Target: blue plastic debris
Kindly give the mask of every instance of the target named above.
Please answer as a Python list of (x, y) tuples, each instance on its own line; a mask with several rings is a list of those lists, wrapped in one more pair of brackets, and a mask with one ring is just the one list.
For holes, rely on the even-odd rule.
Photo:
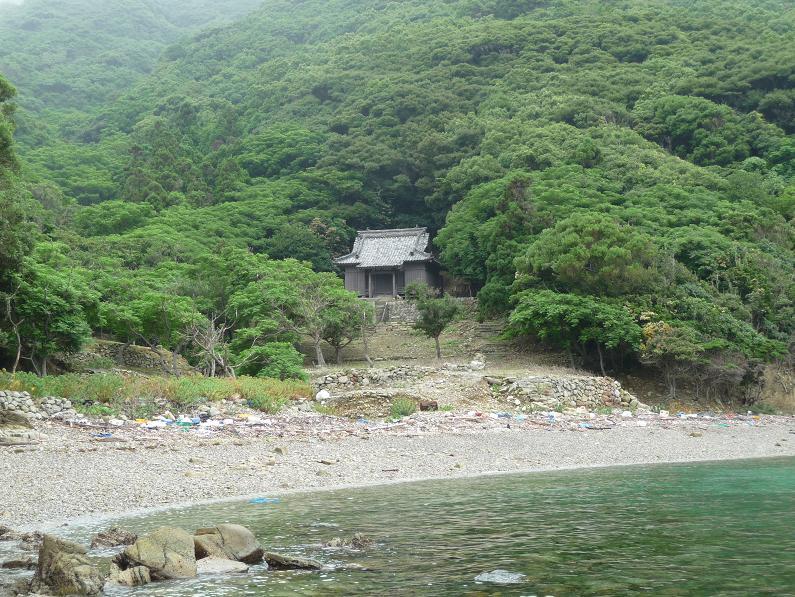
[(98, 434), (93, 434), (93, 437), (100, 438), (110, 438), (114, 435), (111, 433), (96, 433)]
[(250, 504), (272, 504), (279, 503), (280, 499), (279, 498), (260, 497), (254, 498), (249, 501)]

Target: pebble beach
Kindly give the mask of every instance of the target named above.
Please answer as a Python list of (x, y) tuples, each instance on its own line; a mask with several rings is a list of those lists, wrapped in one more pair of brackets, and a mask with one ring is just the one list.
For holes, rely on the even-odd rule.
[(488, 474), (553, 470), (567, 468), (795, 456), (795, 416), (766, 416), (664, 417), (651, 413), (629, 419), (605, 416), (547, 418), (538, 416), (507, 420), (485, 414), (419, 413), (396, 423), (371, 424), (312, 414), (272, 416), (256, 425), (240, 425), (202, 433), (181, 429), (144, 429), (130, 425), (109, 430), (99, 425), (72, 425), (54, 420), (37, 427), (44, 436), (36, 445), (0, 447), (0, 524), (21, 529), (44, 529), (83, 517), (111, 517), (140, 509), (159, 508), (235, 497), (278, 496), (292, 492), (409, 481), (432, 478), (440, 479)]

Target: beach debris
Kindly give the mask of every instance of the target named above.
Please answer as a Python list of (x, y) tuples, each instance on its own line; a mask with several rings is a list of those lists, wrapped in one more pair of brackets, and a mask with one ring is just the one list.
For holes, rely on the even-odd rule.
[(435, 400), (420, 400), (419, 405), (420, 411), (438, 411), (439, 409), (438, 402)]
[(328, 400), (332, 397), (329, 391), (324, 389), (322, 389), (317, 392), (314, 399), (320, 402)]
[(117, 527), (113, 527), (97, 534), (92, 538), (91, 545), (92, 549), (117, 547), (118, 546), (125, 546), (134, 544), (138, 537), (136, 534)]
[(501, 569), (497, 569), (490, 572), (485, 572), (478, 575), (473, 579), (477, 582), (480, 582), (498, 584), (517, 584), (523, 582), (527, 575), (521, 573), (513, 572)]
[(324, 567), (321, 563), (313, 559), (273, 552), (265, 552), (262, 559), (274, 570), (320, 570)]
[(196, 558), (214, 557), (243, 562), (249, 564), (255, 564), (261, 562), (264, 551), (252, 532), (244, 526), (236, 524), (221, 524), (214, 527), (197, 529), (193, 538)]
[(275, 504), (280, 502), (280, 498), (262, 497), (253, 498), (249, 500), (249, 504)]

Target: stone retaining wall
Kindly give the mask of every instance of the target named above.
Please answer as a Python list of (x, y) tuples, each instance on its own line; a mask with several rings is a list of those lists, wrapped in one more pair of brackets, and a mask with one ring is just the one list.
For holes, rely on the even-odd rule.
[(381, 369), (349, 369), (339, 372), (322, 375), (314, 380), (314, 384), (317, 390), (325, 389), (330, 391), (335, 390), (349, 390), (359, 387), (374, 385), (387, 385), (394, 382), (420, 378), (436, 370), (431, 367), (397, 366)]
[(57, 397), (44, 397), (37, 404), (28, 392), (8, 391), (0, 391), (0, 424), (5, 417), (17, 419), (20, 415), (28, 420), (36, 420), (52, 418), (72, 419), (78, 416), (69, 400)]
[(491, 386), (492, 391), (505, 397), (516, 406), (524, 405), (540, 410), (555, 410), (582, 407), (592, 410), (603, 406), (632, 409), (646, 407), (634, 396), (622, 388), (620, 382), (609, 377), (573, 376), (534, 376), (521, 378), (484, 376), (484, 380)]

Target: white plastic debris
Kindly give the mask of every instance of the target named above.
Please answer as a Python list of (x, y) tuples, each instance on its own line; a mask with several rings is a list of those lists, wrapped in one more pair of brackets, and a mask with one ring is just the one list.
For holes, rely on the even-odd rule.
[(621, 413), (621, 416), (625, 418), (629, 418), (633, 417), (633, 415), (631, 411), (626, 410)]
[(315, 399), (319, 401), (323, 401), (327, 400), (331, 398), (331, 394), (327, 390), (323, 389), (319, 391), (315, 394)]

